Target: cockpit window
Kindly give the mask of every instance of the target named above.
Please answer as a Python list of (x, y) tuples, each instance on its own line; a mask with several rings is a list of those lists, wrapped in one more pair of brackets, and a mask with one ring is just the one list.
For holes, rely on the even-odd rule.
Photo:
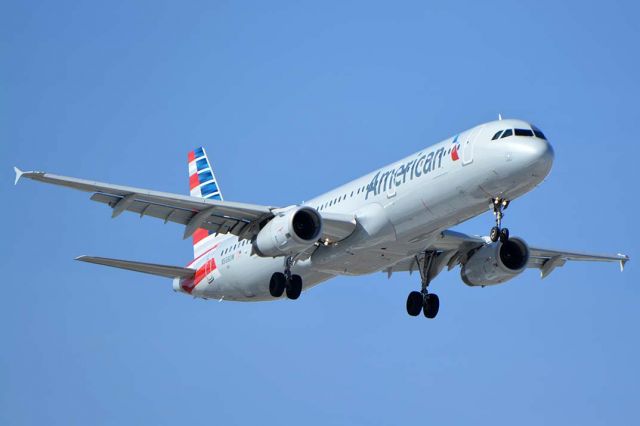
[(541, 130), (534, 126), (532, 126), (533, 131), (536, 137), (541, 138), (539, 139), (547, 140), (544, 134)]
[(532, 130), (528, 129), (522, 129), (516, 128), (514, 131), (515, 135), (518, 136), (533, 137), (534, 134)]
[(539, 130), (534, 130), (534, 132), (535, 136), (541, 139), (546, 140), (546, 138), (543, 132)]
[(512, 136), (513, 132), (512, 129), (508, 129), (506, 130), (505, 130), (501, 137), (501, 138), (505, 138), (511, 136)]
[(504, 130), (501, 130), (496, 133), (495, 134), (492, 138), (491, 140), (495, 140), (498, 139), (503, 131)]

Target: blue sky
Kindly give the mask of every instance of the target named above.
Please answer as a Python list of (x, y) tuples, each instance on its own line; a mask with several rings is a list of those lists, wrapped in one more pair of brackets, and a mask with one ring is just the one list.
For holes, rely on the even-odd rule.
[[(629, 424), (637, 417), (640, 394), (637, 252), (639, 83), (638, 2), (352, 2), (4, 2), (0, 3), (0, 153), (3, 238), (0, 246), (4, 275), (0, 311), (3, 344), (0, 353), (0, 424), (244, 424), (252, 422), (287, 424), (398, 424), (412, 422), (436, 424)], [(634, 258), (622, 275), (616, 265), (570, 264), (543, 280), (533, 270), (502, 286), (482, 289), (463, 286), (457, 270), (440, 275), (433, 285), (443, 304), (435, 322), (406, 316), (405, 296), (418, 285), (418, 277), (399, 274), (337, 279), (306, 293), (296, 302), (240, 304), (196, 300), (172, 293), (169, 280), (73, 262), (75, 255), (90, 254), (182, 265), (192, 257), (190, 243), (181, 240), (182, 227), (126, 214), (112, 221), (105, 206), (88, 201), (88, 194), (27, 182), (13, 187), (13, 166), (179, 193), (187, 193), (186, 152), (196, 146), (206, 146), (227, 200), (279, 205), (299, 202), (472, 126), (495, 118), (498, 113), (535, 122), (548, 135), (556, 151), (554, 168), (544, 184), (508, 208), (505, 221), (511, 232), (541, 246), (629, 254)], [(470, 233), (487, 233), (493, 217), (488, 213), (457, 228)]]

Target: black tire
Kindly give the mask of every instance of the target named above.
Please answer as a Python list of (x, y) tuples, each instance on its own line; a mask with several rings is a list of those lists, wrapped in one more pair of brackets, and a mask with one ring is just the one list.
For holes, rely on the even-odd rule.
[(292, 275), (291, 280), (287, 283), (286, 290), (286, 294), (289, 299), (294, 300), (298, 299), (301, 293), (302, 289), (302, 278), (298, 275)]
[(500, 236), (500, 229), (496, 226), (491, 229), (490, 234), (489, 236), (492, 242), (497, 242)]
[(407, 313), (411, 316), (418, 316), (422, 310), (423, 302), (423, 296), (420, 292), (416, 291), (412, 291), (408, 296), (406, 305)]
[(424, 309), (423, 307), (424, 317), (432, 319), (437, 316), (439, 309), (439, 297), (433, 293), (429, 293), (424, 299)]
[(281, 297), (285, 290), (286, 282), (286, 278), (284, 274), (279, 272), (277, 272), (272, 275), (269, 286), (269, 291), (272, 297), (277, 298)]
[(500, 232), (500, 234), (499, 238), (502, 243), (506, 243), (508, 241), (509, 237), (509, 231), (507, 228), (503, 228)]

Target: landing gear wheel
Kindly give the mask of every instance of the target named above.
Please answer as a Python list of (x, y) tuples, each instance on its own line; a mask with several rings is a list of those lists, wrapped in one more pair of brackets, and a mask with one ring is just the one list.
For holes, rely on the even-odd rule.
[(281, 297), (285, 290), (286, 282), (286, 278), (284, 274), (279, 272), (277, 272), (272, 275), (269, 286), (269, 291), (271, 296), (275, 298)]
[(420, 292), (416, 291), (412, 291), (408, 296), (406, 305), (407, 313), (411, 316), (418, 316), (422, 310), (423, 304), (423, 296)]
[(490, 238), (492, 242), (497, 242), (500, 237), (500, 229), (496, 226), (492, 228), (490, 232)]
[(499, 240), (503, 243), (507, 242), (509, 238), (509, 233), (508, 229), (502, 227), (503, 212), (509, 205), (511, 201), (498, 197), (491, 200), (496, 225), (491, 229), (490, 235), (490, 239), (492, 242), (496, 242)]
[(430, 293), (425, 295), (423, 303), (424, 304), (423, 308), (423, 312), (425, 317), (431, 319), (435, 318), (438, 313), (439, 309), (439, 298), (435, 293)]
[(298, 299), (301, 293), (302, 289), (302, 278), (298, 275), (292, 275), (290, 280), (287, 282), (286, 289), (286, 294), (289, 299), (294, 300)]

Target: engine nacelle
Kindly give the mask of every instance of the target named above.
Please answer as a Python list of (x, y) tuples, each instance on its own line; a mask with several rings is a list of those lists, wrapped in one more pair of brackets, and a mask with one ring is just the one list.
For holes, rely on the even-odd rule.
[(297, 206), (277, 213), (275, 217), (268, 222), (260, 231), (253, 242), (253, 247), (256, 254), (263, 257), (273, 257), (293, 255), (306, 249), (318, 241), (322, 233), (322, 219), (319, 213), (315, 209), (305, 206)]
[(505, 243), (497, 242), (484, 245), (470, 256), (470, 257), (461, 269), (461, 276), (464, 283), (470, 286), (480, 286), (500, 284), (510, 280), (525, 270), (529, 257), (529, 249), (526, 243), (520, 238), (511, 238)]

